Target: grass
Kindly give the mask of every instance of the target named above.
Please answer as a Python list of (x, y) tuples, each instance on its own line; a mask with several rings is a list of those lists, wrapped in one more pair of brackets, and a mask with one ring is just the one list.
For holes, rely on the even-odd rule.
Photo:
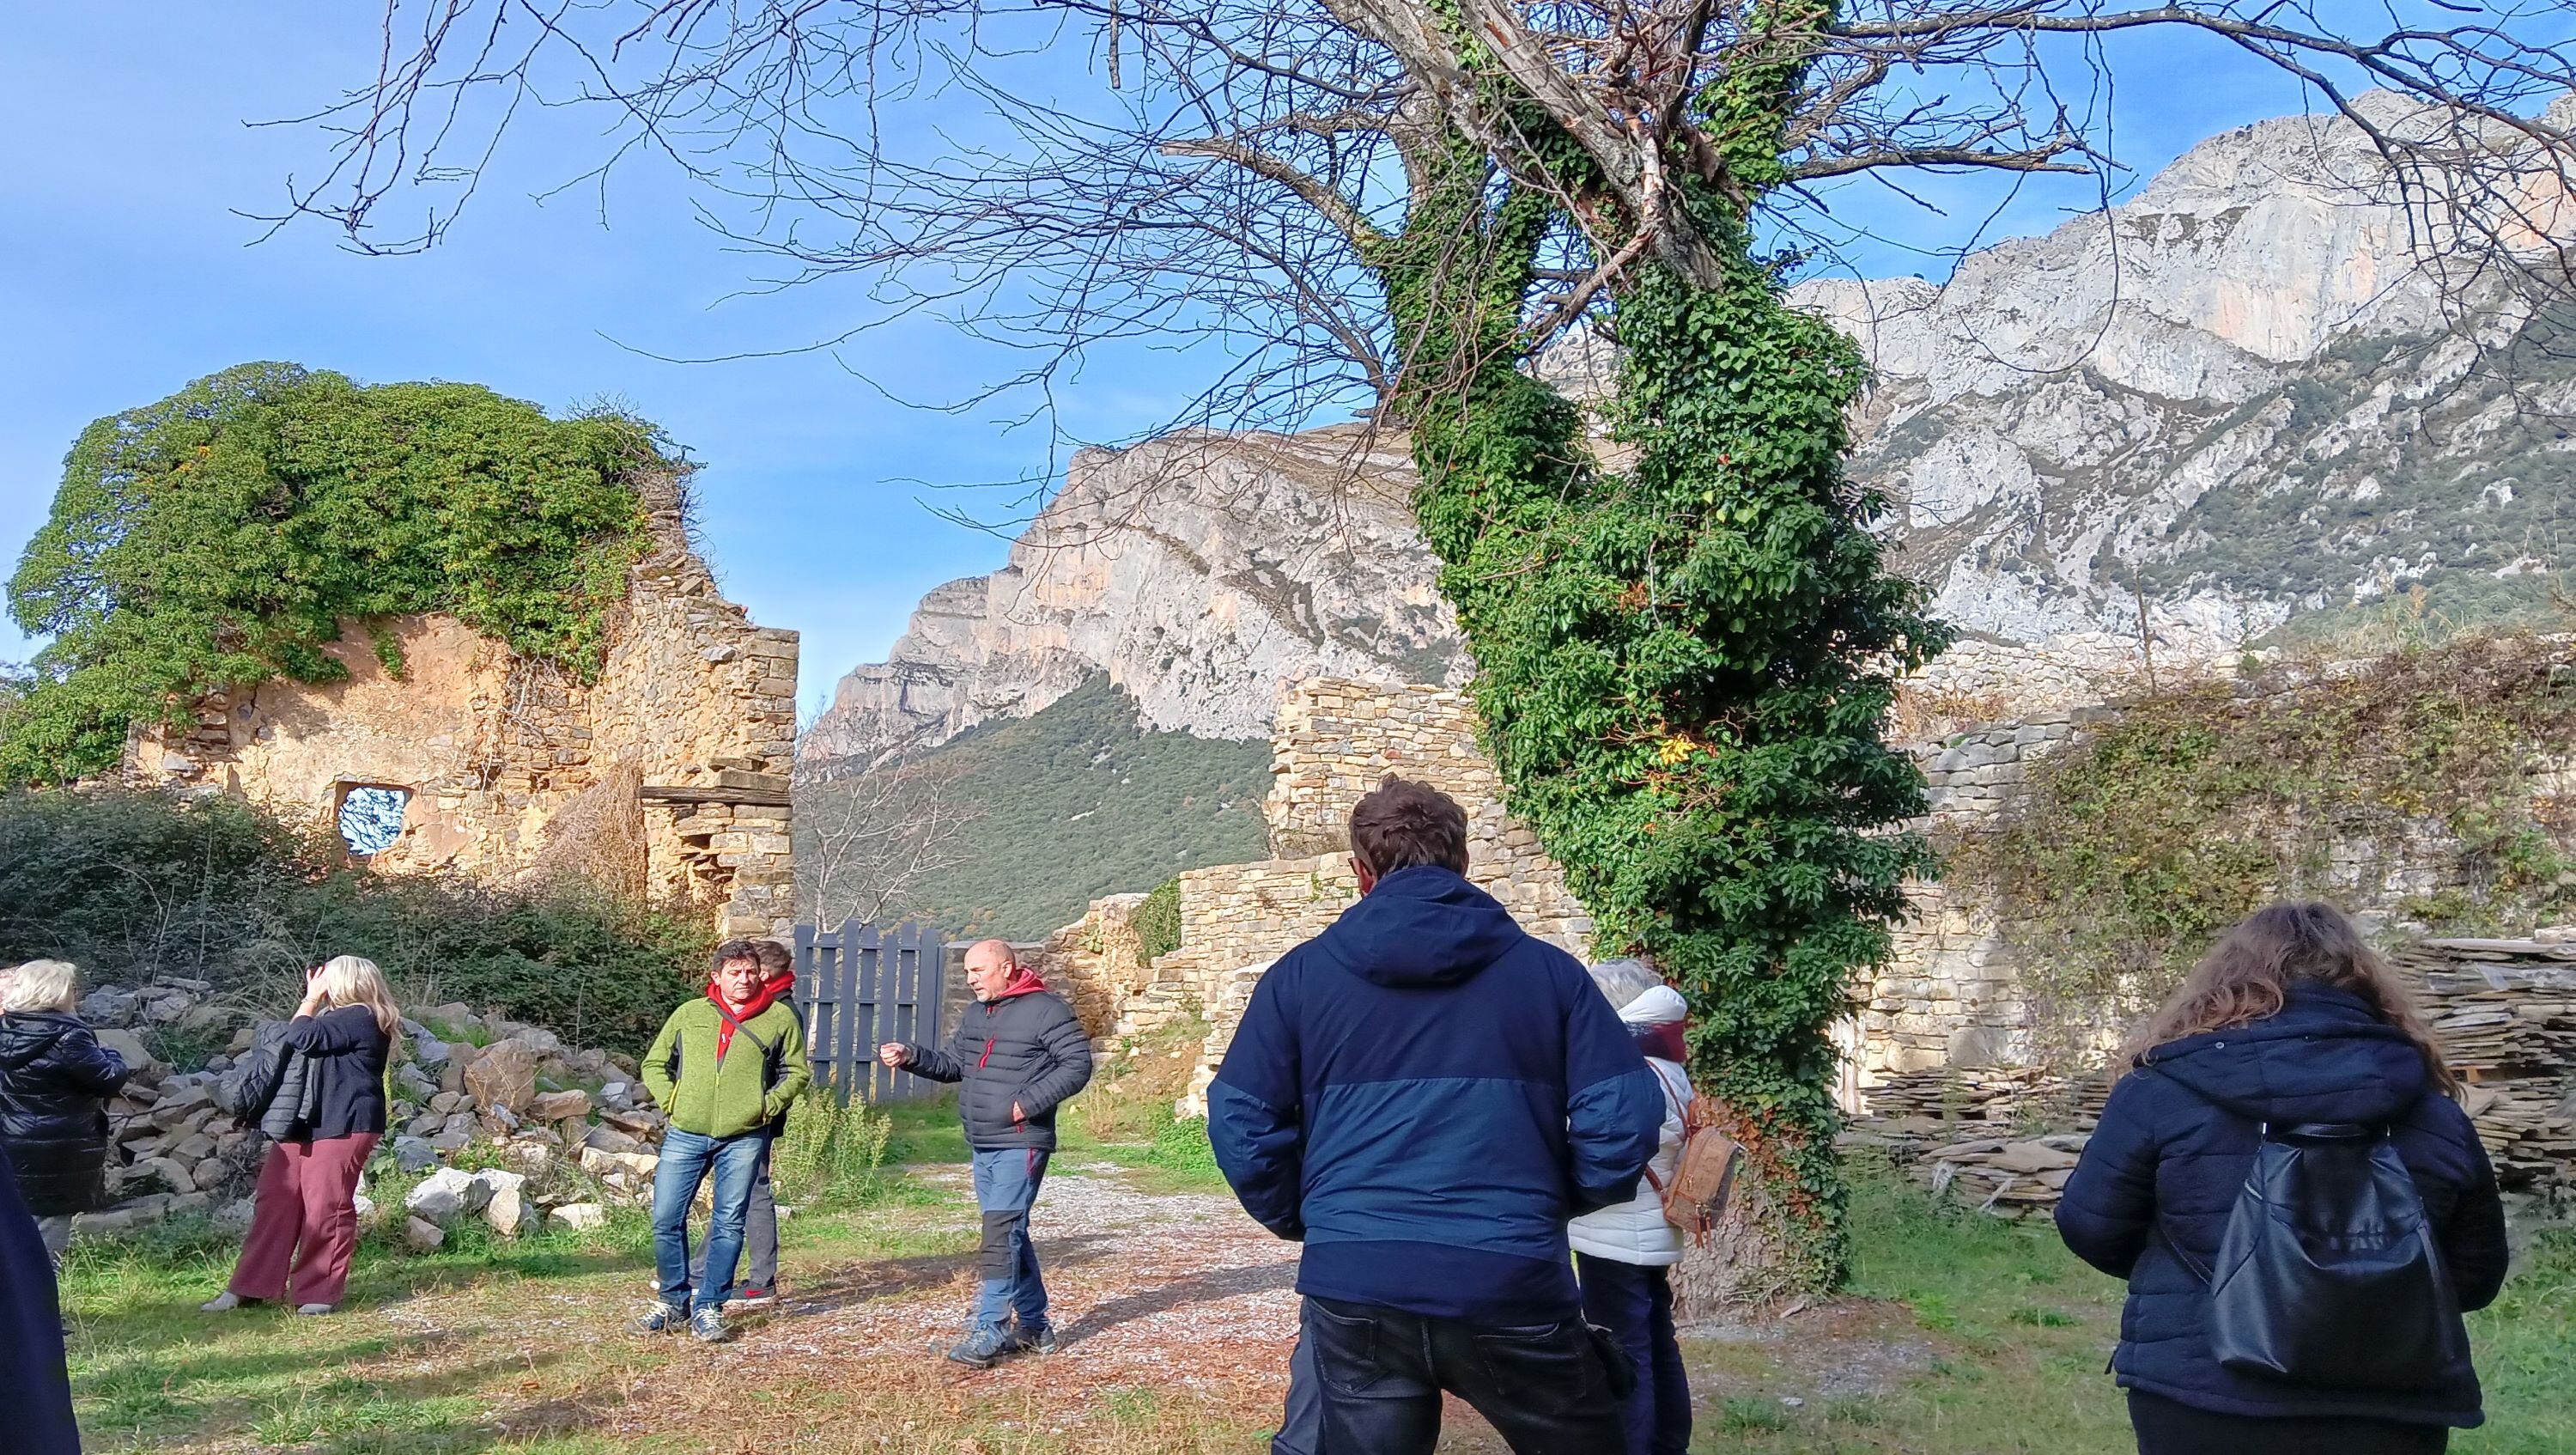
[[(1701, 1411), (1695, 1448), (1766, 1455), (2125, 1455), (2135, 1450), (2121, 1393), (2105, 1371), (2125, 1288), (2068, 1255), (2044, 1220), (2015, 1225), (1935, 1204), (1882, 1168), (1863, 1167), (1854, 1180), (1855, 1298), (1715, 1339), (1685, 1343)], [(2565, 1371), (2576, 1358), (2576, 1235), (2545, 1236), (2495, 1307), (2470, 1317), (2471, 1333), (2486, 1390), (2487, 1426), (2454, 1436), (2454, 1455), (2542, 1455), (2576, 1449), (2576, 1415), (2563, 1396)]]
[[(1121, 1385), (1083, 1393), (950, 1379), (932, 1359), (867, 1353), (739, 1367), (715, 1388), (686, 1377), (704, 1357), (682, 1344), (619, 1337), (648, 1280), (648, 1235), (640, 1212), (623, 1208), (600, 1230), (504, 1242), (464, 1223), (437, 1254), (410, 1255), (381, 1233), (363, 1245), (345, 1317), (308, 1321), (265, 1310), (212, 1319), (193, 1308), (221, 1286), (238, 1241), (203, 1221), (177, 1221), (135, 1239), (76, 1243), (65, 1281), (76, 1394), (92, 1451), (292, 1449), (324, 1455), (788, 1451), (979, 1452), (984, 1455), (1256, 1455), (1268, 1410), (1178, 1383)], [(1882, 1167), (1862, 1167), (1854, 1183), (1854, 1295), (1778, 1320), (1747, 1321), (1684, 1342), (1700, 1407), (1694, 1449), (1748, 1455), (2125, 1455), (2132, 1449), (2122, 1399), (2102, 1367), (2116, 1330), (2122, 1287), (2073, 1261), (2044, 1224), (2012, 1225), (1935, 1204)], [(976, 1233), (953, 1188), (890, 1172), (881, 1194), (850, 1210), (801, 1212), (787, 1230), (788, 1276), (803, 1295), (849, 1306), (964, 1286)], [(2576, 1448), (2576, 1417), (2560, 1390), (2576, 1352), (2576, 1233), (2540, 1238), (2496, 1307), (2471, 1318), (2491, 1424), (2454, 1440), (2460, 1455), (2542, 1455)], [(956, 1162), (965, 1155), (951, 1106), (931, 1103), (891, 1109), (895, 1161)], [(1152, 1146), (1095, 1142), (1066, 1116), (1067, 1160), (1155, 1168)]]

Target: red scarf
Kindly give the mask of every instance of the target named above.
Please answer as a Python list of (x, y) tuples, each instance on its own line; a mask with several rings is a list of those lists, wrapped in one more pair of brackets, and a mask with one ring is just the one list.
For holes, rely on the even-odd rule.
[(707, 992), (708, 999), (718, 1008), (721, 1023), (717, 1035), (717, 1056), (720, 1063), (727, 1052), (734, 1034), (741, 1024), (756, 1017), (790, 993), (795, 977), (790, 973), (778, 979), (766, 982), (749, 1003), (738, 1010), (731, 1007), (720, 988), (711, 980)]

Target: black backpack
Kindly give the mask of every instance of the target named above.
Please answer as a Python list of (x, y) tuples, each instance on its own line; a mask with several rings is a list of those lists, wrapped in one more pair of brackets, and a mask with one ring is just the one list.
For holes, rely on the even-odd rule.
[(2209, 1289), (2211, 1351), (2222, 1366), (2240, 1372), (2325, 1388), (2411, 1390), (2437, 1387), (2468, 1360), (2468, 1345), (2461, 1310), (2416, 1184), (2386, 1128), (2346, 1123), (2304, 1123), (2279, 1127), (2265, 1123), (2253, 1166), (2233, 1205), (2213, 1267), (2202, 1267), (2168, 1236), (2175, 1254)]

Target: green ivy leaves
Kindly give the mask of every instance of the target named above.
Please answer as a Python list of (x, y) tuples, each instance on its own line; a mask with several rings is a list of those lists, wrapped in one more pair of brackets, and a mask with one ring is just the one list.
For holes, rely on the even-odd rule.
[(375, 622), (402, 613), (446, 611), (525, 655), (595, 673), (604, 647), (605, 613), (625, 596), (625, 571), (645, 546), (645, 515), (633, 482), (642, 472), (674, 470), (652, 426), (605, 413), (560, 420), (476, 385), (358, 385), (337, 374), (260, 362), (215, 374), (160, 402), (92, 423), (71, 448), (50, 518), (29, 544), (9, 585), (11, 615), (26, 631), (51, 637), (30, 680), (0, 712), (0, 782), (56, 782), (112, 767), (132, 722), (176, 720), (204, 691), (274, 678), (325, 682), (346, 672), (324, 649), (341, 638), (344, 620), (367, 625), (390, 669), (400, 666)]

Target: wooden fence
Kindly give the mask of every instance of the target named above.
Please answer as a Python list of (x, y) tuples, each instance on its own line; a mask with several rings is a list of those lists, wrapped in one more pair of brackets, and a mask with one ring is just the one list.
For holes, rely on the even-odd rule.
[(856, 1093), (875, 1103), (935, 1096), (944, 1089), (938, 1083), (887, 1069), (875, 1056), (879, 1045), (890, 1040), (936, 1047), (949, 1029), (941, 1023), (948, 951), (943, 933), (911, 922), (887, 926), (853, 920), (831, 929), (799, 923), (795, 931), (797, 974), (795, 997), (806, 1023), (809, 1053), (816, 1081), (844, 1101)]

